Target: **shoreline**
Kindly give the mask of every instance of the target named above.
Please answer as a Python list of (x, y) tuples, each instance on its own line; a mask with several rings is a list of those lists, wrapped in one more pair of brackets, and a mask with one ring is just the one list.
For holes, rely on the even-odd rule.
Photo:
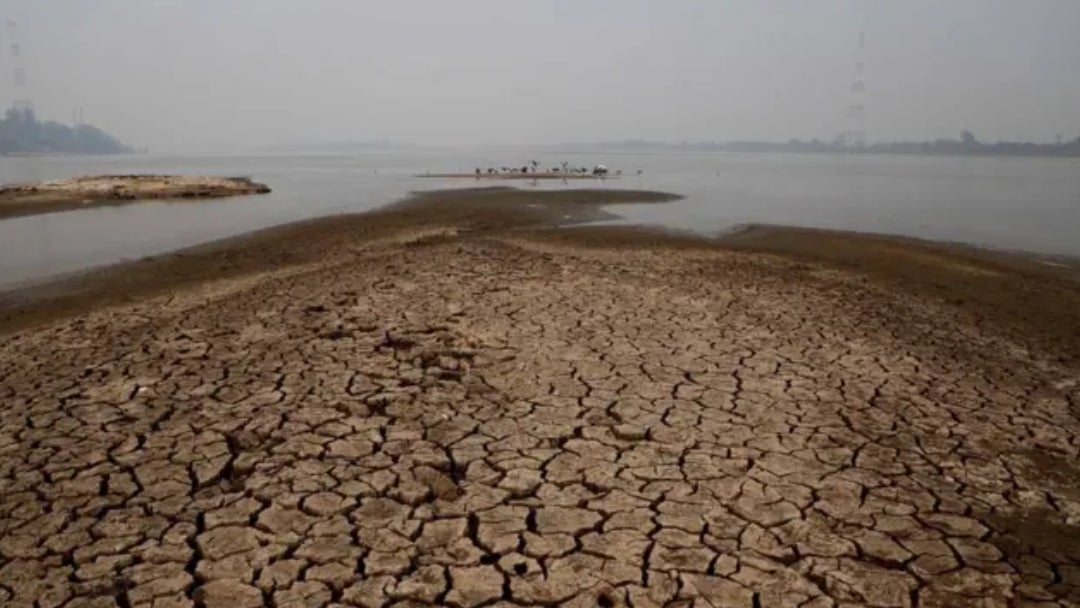
[[(656, 226), (590, 224), (615, 217), (603, 209), (610, 204), (659, 203), (682, 198), (676, 194), (629, 190), (570, 190), (534, 192), (499, 186), (423, 191), (369, 212), (320, 217), (266, 228), (162, 254), (79, 271), (0, 291), (0, 335), (54, 318), (50, 311), (91, 311), (98, 302), (110, 303), (274, 268), (314, 261), (318, 257), (286, 242), (314, 240), (323, 256), (353, 240), (367, 244), (373, 232), (388, 231), (388, 238), (431, 229), (449, 229), (453, 235), (490, 232), (497, 236), (513, 230), (537, 235), (556, 228), (583, 246), (620, 244), (628, 239), (637, 246), (690, 247), (778, 256), (860, 274), (899, 289), (915, 289), (919, 294), (976, 306), (988, 295), (1007, 310), (1004, 317), (1027, 318), (1023, 310), (1036, 287), (1028, 288), (1022, 297), (1009, 294), (1007, 286), (989, 278), (1033, 280), (1060, 296), (1080, 282), (1080, 263), (1069, 257), (1058, 257), (1059, 263), (1045, 264), (1038, 254), (984, 248), (961, 243), (932, 241), (908, 236), (751, 223), (712, 236), (670, 230)], [(1047, 305), (1053, 319), (1062, 315), (1060, 307)], [(123, 298), (108, 293), (119, 285), (124, 287)], [(1070, 326), (1080, 335), (1080, 320)], [(977, 289), (975, 296), (963, 293), (967, 289)], [(1052, 297), (1035, 298), (1046, 304)]]
[[(529, 203), (514, 203), (532, 197), (533, 193), (508, 187), (490, 186), (481, 188), (422, 191), (368, 212), (318, 217), (252, 231), (166, 253), (83, 270), (0, 291), (0, 335), (19, 329), (30, 319), (43, 322), (51, 321), (54, 311), (87, 311), (100, 302), (107, 304), (213, 280), (262, 271), (280, 264), (294, 264), (315, 259), (336, 247), (343, 247), (352, 236), (360, 241), (376, 239), (371, 234), (385, 230), (394, 235), (446, 224), (465, 226), (476, 223), (482, 228), (495, 221), (500, 229), (529, 227), (548, 228), (614, 217), (601, 208), (612, 203), (655, 203), (682, 198), (673, 194), (645, 191), (598, 190), (580, 191), (553, 191), (540, 195), (550, 202), (542, 207), (528, 207)], [(447, 202), (467, 201), (474, 193), (492, 199), (469, 205), (441, 206)], [(314, 254), (315, 249), (291, 244), (317, 238), (319, 254)], [(436, 213), (431, 213), (431, 204), (439, 207)], [(119, 288), (124, 294), (111, 293)]]
[(1080, 285), (1024, 259), (903, 238), (760, 226), (720, 240), (641, 227), (588, 224), (605, 216), (604, 205), (672, 201), (677, 195), (629, 190), (522, 190), (494, 187), (426, 192), (372, 212), (304, 220), (0, 297), (0, 472), (0, 602), (26, 606), (43, 597), (134, 605), (389, 605), (531, 606), (796, 605), (961, 606), (977, 596), (1003, 606), (1017, 596), (1080, 603), (1080, 487)]

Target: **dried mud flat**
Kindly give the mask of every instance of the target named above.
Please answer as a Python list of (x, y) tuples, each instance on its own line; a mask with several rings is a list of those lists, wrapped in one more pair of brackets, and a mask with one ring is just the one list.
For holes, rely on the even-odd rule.
[(331, 218), (96, 274), (77, 283), (7, 297), (0, 358), (0, 604), (7, 606), (181, 607), (328, 606), (792, 606), (1080, 606), (1080, 492), (1076, 285), (1017, 265), (913, 242), (771, 230), (723, 244), (617, 227), (547, 230), (564, 216), (589, 217), (598, 203), (656, 195), (605, 191), (529, 193), (492, 189), (421, 196), (409, 204), (364, 216)]
[(271, 192), (267, 186), (243, 177), (222, 177), (155, 175), (107, 175), (103, 176), (86, 176), (61, 180), (0, 186), (0, 218), (48, 213), (98, 206), (120, 205), (142, 200), (183, 199), (203, 199), (266, 193)]

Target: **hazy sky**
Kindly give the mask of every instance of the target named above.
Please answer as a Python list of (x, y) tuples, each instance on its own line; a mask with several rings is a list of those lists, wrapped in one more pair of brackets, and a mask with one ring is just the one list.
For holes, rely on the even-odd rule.
[[(543, 143), (635, 139), (679, 141), (809, 138), (833, 139), (844, 128), (860, 28), (866, 31), (867, 132), (872, 141), (953, 136), (966, 127), (984, 140), (1074, 138), (1080, 135), (1080, 1), (1076, 0), (617, 0), (479, 1), (233, 0), (0, 0), (0, 18), (19, 21), (38, 115), (68, 122), (73, 108), (83, 106), (86, 119), (132, 144), (162, 150), (349, 140), (389, 140), (427, 144)], [(6, 105), (11, 95), (10, 63), (5, 55), (0, 100)]]

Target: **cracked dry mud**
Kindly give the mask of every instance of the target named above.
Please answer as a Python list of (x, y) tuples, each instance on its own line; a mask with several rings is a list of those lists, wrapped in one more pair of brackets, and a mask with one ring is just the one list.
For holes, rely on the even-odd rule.
[(469, 226), (473, 231), (396, 232), (306, 264), (150, 295), (21, 330), (0, 343), (0, 605), (54, 607), (456, 606), (977, 607), (1080, 605), (1080, 480), (1076, 369), (989, 327), (974, 326), (946, 304), (887, 289), (856, 274), (761, 254), (653, 241), (649, 247), (605, 245), (601, 238)]

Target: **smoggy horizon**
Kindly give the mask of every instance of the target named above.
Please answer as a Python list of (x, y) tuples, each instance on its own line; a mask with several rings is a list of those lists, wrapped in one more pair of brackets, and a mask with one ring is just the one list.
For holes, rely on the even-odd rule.
[[(962, 0), (950, 3), (832, 0), (810, 4), (776, 0), (758, 3), (556, 2), (518, 7), (490, 0), (453, 5), (421, 1), (374, 7), (337, 1), (238, 0), (234, 2), (103, 0), (99, 2), (8, 0), (0, 6), (0, 20), (18, 22), (21, 67), (9, 52), (11, 28), (3, 28), (0, 103), (30, 98), (40, 118), (69, 123), (80, 107), (84, 119), (132, 145), (160, 150), (231, 149), (380, 141), (427, 146), (544, 145), (635, 140), (666, 142), (830, 140), (851, 129), (864, 130), (869, 141), (930, 140), (970, 130), (982, 141), (1016, 140), (1049, 142), (1080, 137), (1080, 41), (1071, 30), (1080, 20), (1080, 3), (1065, 1)], [(861, 60), (866, 93), (852, 92)], [(12, 85), (15, 68), (25, 68), (26, 87)], [(851, 105), (866, 105), (863, 119), (851, 118)]]

